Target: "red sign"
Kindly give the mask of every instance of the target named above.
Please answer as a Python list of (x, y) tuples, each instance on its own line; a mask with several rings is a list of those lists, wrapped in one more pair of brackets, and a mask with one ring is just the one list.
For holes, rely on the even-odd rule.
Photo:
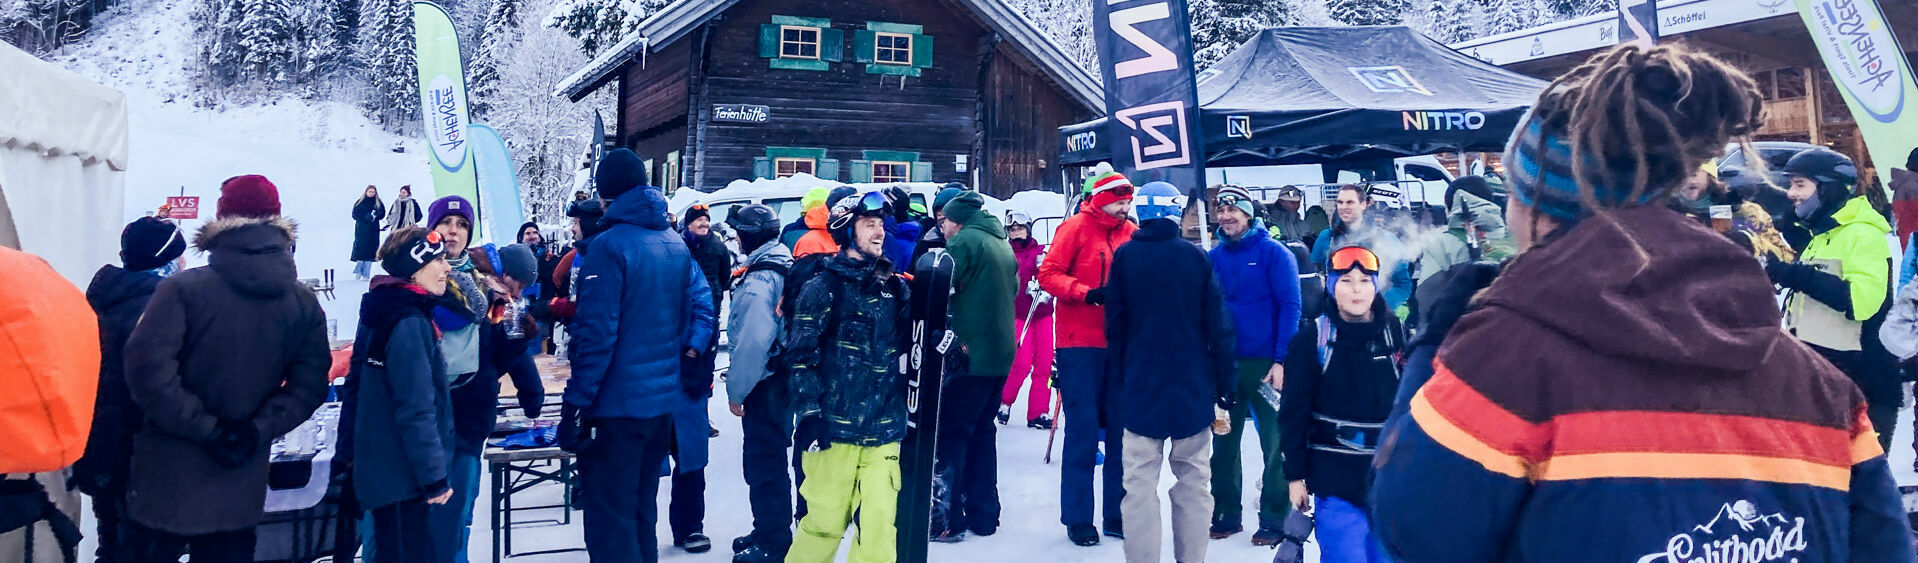
[(198, 219), (200, 197), (192, 196), (184, 196), (182, 197), (167, 197), (168, 218), (177, 219)]

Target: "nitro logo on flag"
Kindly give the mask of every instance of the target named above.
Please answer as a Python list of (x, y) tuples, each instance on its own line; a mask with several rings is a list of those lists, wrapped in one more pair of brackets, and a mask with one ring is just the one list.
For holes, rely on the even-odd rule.
[(1390, 66), (1356, 67), (1348, 67), (1348, 71), (1370, 90), (1379, 93), (1413, 93), (1428, 96), (1435, 94), (1425, 87), (1402, 66), (1392, 65)]
[(1186, 0), (1102, 0), (1094, 2), (1095, 38), (1098, 42), (1106, 92), (1106, 106), (1112, 118), (1107, 122), (1112, 140), (1129, 139), (1132, 151), (1115, 150), (1113, 167), (1130, 175), (1154, 170), (1136, 181), (1162, 180), (1190, 189), (1203, 186), (1203, 162), (1198, 125), (1196, 85), (1191, 58), (1191, 37)]
[(458, 171), (463, 167), (467, 151), (465, 132), (468, 126), (464, 99), (457, 84), (447, 75), (437, 75), (431, 82), (426, 92), (426, 101), (422, 109), (426, 114), (427, 133), (435, 156), (440, 166), (448, 171)]
[(1897, 53), (1897, 44), (1882, 18), (1877, 17), (1876, 9), (1869, 14), (1862, 11), (1856, 0), (1813, 0), (1809, 13), (1813, 38), (1827, 54), (1825, 60), (1834, 79), (1872, 119), (1888, 124), (1896, 121), (1902, 112), (1905, 92), (1901, 61), (1890, 57)]

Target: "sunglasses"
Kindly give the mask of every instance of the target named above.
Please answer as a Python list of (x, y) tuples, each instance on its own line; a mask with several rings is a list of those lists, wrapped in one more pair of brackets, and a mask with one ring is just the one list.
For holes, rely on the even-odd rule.
[(1332, 254), (1329, 258), (1329, 271), (1339, 273), (1344, 273), (1357, 269), (1369, 275), (1375, 275), (1380, 271), (1379, 260), (1376, 254), (1362, 247), (1353, 246), (1340, 249)]

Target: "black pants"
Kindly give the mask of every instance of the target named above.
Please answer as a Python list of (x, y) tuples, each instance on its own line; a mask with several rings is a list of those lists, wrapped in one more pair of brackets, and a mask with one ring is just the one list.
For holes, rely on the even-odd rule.
[(998, 526), (1001, 509), (997, 491), (996, 427), (994, 419), (1006, 379), (1002, 377), (979, 377), (960, 375), (947, 379), (942, 392), (934, 473), (943, 487), (935, 486), (936, 495), (932, 526), (934, 533), (971, 531), (983, 535), (993, 533)]
[(703, 469), (682, 473), (675, 471), (671, 479), (669, 520), (676, 544), (684, 543), (692, 534), (703, 533), (703, 520), (706, 510), (704, 494), (706, 487), (705, 470)]
[(749, 491), (749, 501), (753, 516), (753, 529), (751, 535), (754, 544), (773, 554), (784, 554), (792, 543), (793, 487), (786, 470), (789, 464), (788, 452), (793, 423), (790, 408), (790, 379), (782, 374), (776, 374), (756, 384), (745, 400), (742, 422), (742, 469)]
[(403, 563), (436, 561), (440, 559), (432, 537), (431, 512), (430, 506), (423, 497), (371, 510), (370, 514), (373, 529), (374, 549), (366, 558), (367, 563)]
[(660, 481), (659, 471), (673, 439), (673, 428), (669, 415), (645, 419), (613, 418), (591, 420), (595, 433), (592, 441), (579, 455), (580, 502), (586, 547), (591, 560), (598, 561), (655, 563), (659, 558), (656, 530), (658, 522), (657, 494)]
[(1860, 351), (1837, 351), (1814, 345), (1808, 345), (1850, 378), (1860, 389), (1866, 399), (1867, 417), (1878, 434), (1878, 440), (1882, 448), (1889, 451), (1902, 398), (1902, 388), (1895, 371), (1895, 364), (1880, 361), (1872, 350)]
[(256, 536), (253, 528), (234, 531), (192, 536), (175, 534), (146, 527), (126, 518), (121, 529), (122, 555), (118, 561), (133, 563), (176, 563), (182, 555), (189, 555), (191, 563), (251, 563), (254, 559)]
[(125, 509), (125, 491), (118, 487), (113, 487), (92, 496), (92, 508), (97, 526), (97, 545), (95, 555), (95, 563), (114, 563), (121, 560), (117, 548), (122, 542), (121, 536)]

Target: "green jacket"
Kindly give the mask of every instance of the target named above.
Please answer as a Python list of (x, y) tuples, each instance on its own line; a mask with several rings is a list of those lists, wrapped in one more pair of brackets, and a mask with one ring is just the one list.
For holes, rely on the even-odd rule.
[(1844, 280), (1849, 291), (1851, 313), (1847, 315), (1798, 291), (1792, 293), (1785, 305), (1785, 323), (1802, 341), (1835, 350), (1859, 350), (1863, 320), (1875, 315), (1884, 303), (1889, 292), (1891, 251), (1886, 235), (1892, 230), (1887, 220), (1873, 209), (1864, 197), (1855, 197), (1831, 216), (1837, 227), (1813, 237), (1799, 257), (1799, 263), (1812, 265), (1825, 272), (1835, 273)]
[(969, 375), (989, 377), (1007, 377), (1016, 349), (1013, 314), (1017, 285), (1017, 264), (1000, 220), (981, 210), (983, 199), (975, 194), (956, 198), (943, 209), (947, 216), (964, 225), (960, 232), (947, 241), (947, 250), (955, 261), (954, 281), (955, 291), (951, 301), (952, 325), (958, 339), (966, 347), (970, 360)]

